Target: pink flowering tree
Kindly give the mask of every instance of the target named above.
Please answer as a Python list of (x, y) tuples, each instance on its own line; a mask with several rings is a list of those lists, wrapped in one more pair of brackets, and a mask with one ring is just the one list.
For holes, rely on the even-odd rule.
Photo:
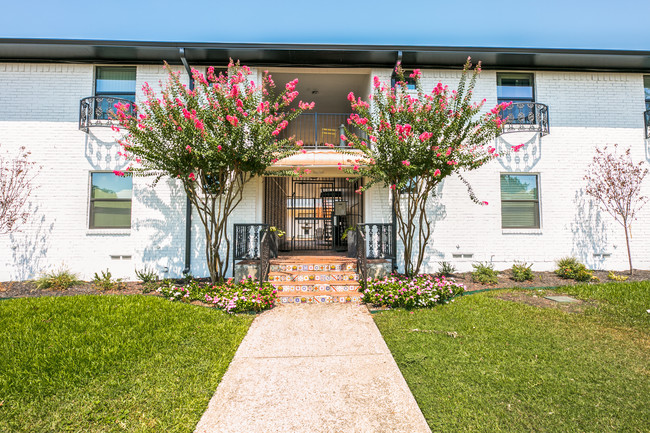
[(641, 188), (643, 180), (648, 173), (648, 168), (643, 167), (644, 162), (634, 163), (631, 158), (629, 148), (622, 153), (618, 153), (618, 145), (615, 143), (613, 152), (606, 147), (602, 149), (598, 148), (584, 178), (587, 182), (586, 193), (597, 201), (602, 210), (607, 212), (624, 228), (629, 264), (629, 274), (633, 273), (630, 244), (632, 222), (636, 219), (636, 213), (648, 202), (648, 197), (641, 194)]
[(250, 80), (251, 71), (248, 67), (230, 62), (227, 75), (215, 73), (213, 68), (209, 68), (206, 76), (192, 69), (195, 89), (191, 90), (181, 82), (179, 72), (170, 71), (166, 84), (161, 83), (162, 91), (158, 96), (146, 82), (143, 88), (145, 100), (135, 108), (136, 114), (130, 116), (129, 105), (117, 105), (117, 118), (124, 133), (119, 143), (123, 146), (122, 155), (131, 163), (125, 172), (116, 172), (117, 175), (136, 175), (155, 176), (155, 183), (165, 176), (178, 179), (198, 213), (205, 232), (207, 264), (212, 282), (222, 281), (228, 269), (230, 246), (227, 222), (233, 211), (242, 200), (244, 187), (252, 178), (263, 175), (272, 164), (299, 151), (302, 144), (290, 138), (280, 138), (288, 123), (306, 109), (313, 108), (313, 104), (308, 104), (301, 101), (295, 109), (288, 108), (299, 94), (296, 90), (297, 79), (288, 83), (278, 92), (271, 76), (265, 73), (260, 84)]
[(405, 274), (419, 274), (431, 236), (431, 218), (427, 211), (427, 205), (436, 193), (437, 187), (446, 177), (458, 175), (468, 188), (470, 198), (478, 204), (487, 205), (475, 196), (468, 182), (462, 177), (462, 173), (476, 169), (499, 155), (491, 144), (500, 131), (502, 120), (501, 111), (510, 104), (501, 104), (484, 113), (480, 113), (485, 101), (472, 102), (472, 94), (480, 68), (480, 63), (473, 70), (469, 58), (463, 68), (461, 79), (455, 91), (439, 82), (429, 94), (424, 92), (421, 82), (421, 72), (417, 69), (409, 76), (415, 80), (416, 92), (409, 91), (401, 65), (396, 70), (398, 80), (394, 89), (375, 78), (370, 104), (350, 93), (348, 97), (354, 112), (348, 120), (349, 127), (342, 138), (350, 149), (342, 151), (350, 155), (352, 168), (344, 170), (356, 177), (364, 177), (369, 180), (361, 190), (367, 189), (376, 184), (382, 184), (392, 190), (394, 213), (396, 217), (397, 233), (404, 246)]
[(5, 152), (0, 153), (0, 235), (19, 231), (19, 227), (29, 219), (30, 214), (26, 209), (27, 201), (34, 188), (34, 179), (38, 172), (38, 168), (30, 158), (31, 152), (27, 151), (25, 147), (21, 147), (18, 151), (16, 156), (10, 156)]

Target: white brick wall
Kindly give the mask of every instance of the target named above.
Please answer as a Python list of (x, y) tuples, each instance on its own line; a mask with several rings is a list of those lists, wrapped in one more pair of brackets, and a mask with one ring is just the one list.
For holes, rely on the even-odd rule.
[[(599, 211), (582, 195), (584, 184), (582, 177), (597, 145), (613, 143), (632, 147), (633, 159), (650, 161), (649, 145), (643, 138), (642, 113), (644, 109), (642, 74), (537, 72), (535, 76), (537, 101), (549, 105), (551, 133), (540, 141), (535, 134), (507, 134), (497, 141), (501, 147), (527, 142), (521, 153), (491, 163), (467, 176), (479, 197), (489, 202), (488, 206), (477, 206), (469, 200), (464, 185), (456, 179), (447, 179), (442, 186), (430, 254), (425, 271), (435, 271), (440, 260), (450, 261), (463, 270), (471, 269), (471, 261), (493, 261), (498, 268), (509, 268), (515, 259), (535, 262), (535, 269), (552, 269), (557, 258), (574, 254), (593, 267), (624, 269), (627, 263), (623, 232), (610, 216)], [(88, 135), (78, 130), (79, 99), (93, 94), (94, 66), (85, 65), (0, 64), (0, 148), (14, 152), (24, 144), (42, 167), (38, 180), (39, 187), (29, 201), (34, 216), (20, 233), (0, 237), (0, 280), (33, 278), (40, 272), (64, 264), (87, 280), (95, 273), (108, 267), (115, 276), (134, 278), (134, 269), (148, 265), (161, 273), (167, 267), (167, 276), (179, 276), (184, 266), (185, 232), (185, 196), (178, 182), (166, 178), (152, 189), (151, 179), (135, 178), (131, 231), (88, 230), (89, 172), (123, 168), (112, 130), (94, 127)], [(501, 229), (499, 174), (506, 171), (539, 173), (540, 179), (542, 229), (537, 231), (506, 233)], [(650, 209), (648, 205), (633, 227), (633, 257), (636, 268), (650, 268)], [(257, 179), (247, 185), (244, 200), (233, 216), (232, 222), (261, 222), (263, 207), (263, 183)], [(388, 189), (374, 186), (365, 196), (365, 218), (367, 222), (390, 222)], [(203, 229), (194, 211), (192, 229), (192, 275), (205, 276)], [(487, 98), (486, 109), (496, 104), (496, 71), (483, 71), (475, 89), (476, 100)], [(139, 66), (137, 72), (137, 92), (146, 80), (155, 88), (167, 75), (159, 66)], [(454, 87), (460, 75), (458, 71), (434, 71), (424, 70), (425, 89), (429, 89), (439, 81)], [(376, 69), (371, 73), (388, 82), (391, 69)], [(475, 254), (472, 260), (454, 260), (451, 255), (458, 252)], [(594, 259), (594, 252), (612, 253), (605, 261)], [(112, 256), (133, 256), (130, 260), (113, 260)], [(650, 195), (649, 179), (645, 185), (645, 194)]]

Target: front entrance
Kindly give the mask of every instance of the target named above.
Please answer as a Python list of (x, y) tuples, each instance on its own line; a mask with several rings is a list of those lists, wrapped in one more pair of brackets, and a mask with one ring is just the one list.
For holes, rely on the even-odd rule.
[(363, 222), (363, 206), (362, 195), (355, 192), (360, 186), (360, 181), (351, 182), (343, 178), (308, 178), (266, 177), (265, 185), (264, 223), (287, 233), (279, 239), (279, 251), (324, 251), (328, 250), (343, 251), (347, 249), (347, 239), (343, 239), (346, 229)]

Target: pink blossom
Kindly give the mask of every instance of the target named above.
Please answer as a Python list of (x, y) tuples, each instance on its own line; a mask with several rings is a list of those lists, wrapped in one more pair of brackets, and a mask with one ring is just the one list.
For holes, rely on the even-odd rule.
[(298, 140), (297, 142), (296, 140), (296, 146), (301, 147), (303, 146), (303, 142), (302, 140)]
[(355, 101), (355, 97), (353, 92), (350, 92), (347, 96), (348, 101), (353, 102)]
[(523, 143), (515, 146), (512, 146), (512, 150), (515, 152), (518, 152), (523, 146), (524, 148), (524, 144)]
[(406, 166), (410, 166), (410, 162), (408, 160), (404, 160), (403, 159), (402, 164)]
[(196, 179), (196, 177), (194, 173), (190, 173), (188, 177), (189, 177), (190, 180), (195, 181)]
[(222, 146), (220, 145), (218, 145), (217, 148), (218, 151), (221, 151), (222, 150)]
[(487, 201), (483, 201), (482, 204), (484, 205), (488, 205), (488, 202)]
[(125, 174), (124, 172), (115, 170), (115, 171), (112, 172), (117, 176), (118, 176), (122, 177), (126, 175)]
[(419, 139), (423, 142), (429, 139), (433, 136), (433, 133), (427, 132), (423, 132), (419, 137)]
[(436, 176), (436, 177), (441, 175), (441, 171), (438, 169), (437, 168), (434, 172), (434, 176)]
[(190, 145), (187, 145), (186, 148), (187, 151), (191, 153), (192, 148), (191, 147)]

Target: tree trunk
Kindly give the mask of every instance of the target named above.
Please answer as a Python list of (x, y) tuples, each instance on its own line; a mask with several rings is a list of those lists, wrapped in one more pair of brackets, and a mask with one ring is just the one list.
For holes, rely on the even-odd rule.
[(624, 225), (626, 241), (627, 250), (629, 265), (629, 274), (633, 276), (633, 267), (631, 257), (630, 240), (629, 242), (628, 226), (626, 222)]

